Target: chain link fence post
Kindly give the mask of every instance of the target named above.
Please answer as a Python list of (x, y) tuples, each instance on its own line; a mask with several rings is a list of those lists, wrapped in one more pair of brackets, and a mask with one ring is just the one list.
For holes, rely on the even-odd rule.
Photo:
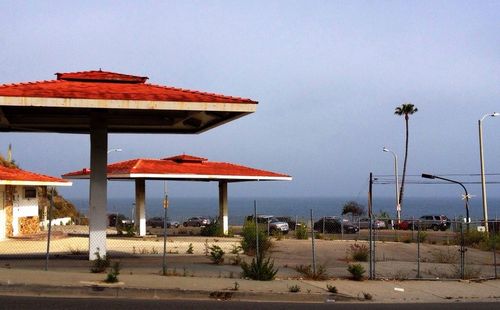
[(257, 203), (255, 199), (254, 202), (254, 217), (256, 233), (256, 256), (257, 260), (260, 259), (259, 246), (259, 233), (257, 217)]
[[(316, 260), (315, 249), (315, 245), (314, 230), (312, 226), (311, 227), (311, 233), (312, 251), (312, 262), (313, 274), (316, 275)], [(314, 210), (310, 209), (310, 216), (311, 224), (313, 221), (313, 211)]]
[(48, 215), (49, 218), (48, 223), (47, 245), (46, 252), (46, 256), (45, 271), (48, 271), (49, 260), (50, 252), (51, 231), (52, 229), (52, 213), (54, 206), (54, 188), (52, 187), (50, 196), (50, 200)]
[[(420, 269), (420, 263), (421, 259), (420, 255), (420, 251), (421, 233), (421, 225), (420, 220), (417, 226), (418, 231), (417, 232), (417, 278), (419, 279), (421, 278)], [(412, 228), (415, 226), (412, 224), (413, 227)]]

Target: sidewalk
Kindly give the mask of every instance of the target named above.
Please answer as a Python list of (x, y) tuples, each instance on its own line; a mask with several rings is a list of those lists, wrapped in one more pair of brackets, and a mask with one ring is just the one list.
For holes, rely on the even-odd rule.
[[(163, 276), (158, 274), (123, 274), (119, 276), (120, 283), (108, 284), (103, 282), (106, 275), (79, 271), (50, 271), (1, 268), (0, 273), (0, 295), (28, 295), (45, 296), (100, 297), (162, 299), (172, 298), (185, 299), (206, 299), (210, 298), (254, 301), (309, 302), (372, 302), (376, 303), (427, 302), (500, 302), (500, 280), (491, 280), (477, 283), (468, 281), (386, 281), (380, 280), (359, 282), (347, 280), (314, 281), (294, 280), (255, 281), (242, 279), (197, 277)], [(338, 294), (330, 294), (326, 288), (327, 283), (338, 288)], [(292, 293), (289, 288), (295, 285), (300, 286), (300, 292)], [(365, 299), (364, 293), (372, 295), (371, 301)]]

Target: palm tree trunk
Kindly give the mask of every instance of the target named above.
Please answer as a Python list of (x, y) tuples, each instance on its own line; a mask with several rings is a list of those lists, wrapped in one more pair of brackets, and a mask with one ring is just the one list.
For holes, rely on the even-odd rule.
[(409, 116), (405, 115), (406, 134), (405, 149), (404, 163), (403, 168), (402, 179), (400, 188), (399, 203), (401, 209), (403, 204), (404, 187), (406, 172), (407, 163), (408, 147), (409, 133), (408, 122)]

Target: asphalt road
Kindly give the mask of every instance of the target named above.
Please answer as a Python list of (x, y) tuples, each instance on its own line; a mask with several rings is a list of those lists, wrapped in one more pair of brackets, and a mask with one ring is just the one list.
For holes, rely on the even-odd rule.
[(363, 303), (339, 303), (331, 302), (320, 304), (316, 303), (256, 302), (223, 301), (211, 300), (153, 300), (131, 299), (107, 298), (71, 298), (39, 297), (13, 296), (0, 296), (0, 309), (7, 309), (11, 310), (22, 309), (49, 309), (53, 310), (66, 309), (76, 310), (83, 309), (90, 309), (94, 310), (101, 309), (111, 310), (116, 309), (146, 309), (150, 310), (159, 309), (215, 309), (219, 310), (230, 309), (236, 309), (241, 310), (250, 309), (252, 310), (259, 309), (285, 310), (304, 309), (399, 309), (411, 310), (417, 309), (500, 309), (500, 303), (470, 303), (466, 302), (456, 303), (427, 304), (421, 303), (389, 304), (379, 304), (367, 302)]

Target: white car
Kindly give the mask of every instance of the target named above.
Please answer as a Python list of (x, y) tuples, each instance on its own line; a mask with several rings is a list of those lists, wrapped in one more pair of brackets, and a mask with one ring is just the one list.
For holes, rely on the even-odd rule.
[[(383, 229), (387, 228), (386, 223), (383, 221), (374, 219), (372, 223), (372, 228), (375, 229)], [(359, 228), (362, 229), (368, 229), (370, 220), (369, 218), (362, 218), (360, 219), (359, 220)]]

